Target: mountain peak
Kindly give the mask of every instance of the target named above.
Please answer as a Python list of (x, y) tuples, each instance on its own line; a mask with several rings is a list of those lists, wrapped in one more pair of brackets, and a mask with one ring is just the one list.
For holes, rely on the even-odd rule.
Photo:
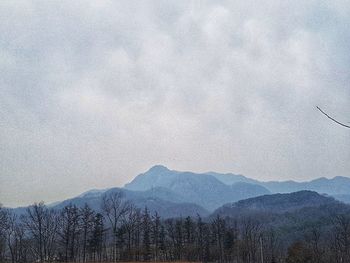
[(149, 169), (148, 172), (163, 172), (168, 171), (170, 170), (166, 167), (162, 165), (155, 165)]

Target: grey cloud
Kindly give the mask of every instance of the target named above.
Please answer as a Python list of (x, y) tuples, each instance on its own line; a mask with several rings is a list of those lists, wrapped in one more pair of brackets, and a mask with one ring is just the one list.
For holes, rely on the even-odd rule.
[(153, 164), (162, 163), (174, 169), (200, 171), (215, 170), (241, 173), (261, 180), (280, 179), (306, 180), (321, 176), (349, 175), (350, 143), (349, 132), (331, 123), (315, 110), (316, 104), (323, 107), (338, 118), (347, 121), (350, 115), (350, 91), (348, 87), (350, 58), (347, 45), (350, 39), (349, 20), (345, 12), (350, 6), (345, 2), (295, 1), (291, 2), (269, 1), (258, 7), (255, 1), (236, 3), (229, 1), (175, 1), (171, 2), (97, 1), (12, 1), (0, 3), (0, 49), (0, 120), (0, 201), (6, 205), (22, 205), (43, 199), (48, 202), (65, 198), (90, 188), (102, 188), (122, 185)]

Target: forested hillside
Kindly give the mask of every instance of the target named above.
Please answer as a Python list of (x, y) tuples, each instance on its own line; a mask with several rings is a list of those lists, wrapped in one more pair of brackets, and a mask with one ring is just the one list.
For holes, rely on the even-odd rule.
[(78, 207), (70, 202), (55, 208), (49, 208), (42, 203), (32, 205), (19, 217), (9, 209), (0, 209), (0, 262), (44, 262), (59, 261), (63, 262), (112, 261), (166, 261), (239, 262), (249, 263), (258, 262), (322, 262), (327, 263), (350, 262), (350, 231), (350, 207), (331, 198), (320, 195), (314, 192), (306, 191), (283, 195), (279, 194), (262, 196), (241, 201), (223, 206), (208, 217), (195, 216), (163, 218), (155, 211), (151, 212), (146, 206), (142, 210), (125, 198), (125, 193), (121, 191), (111, 191), (104, 193), (98, 211), (86, 204)]

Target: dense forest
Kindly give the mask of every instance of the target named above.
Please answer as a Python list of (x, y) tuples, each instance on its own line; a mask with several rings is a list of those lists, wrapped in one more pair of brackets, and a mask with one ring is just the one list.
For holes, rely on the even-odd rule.
[(90, 262), (141, 261), (175, 261), (265, 263), (281, 262), (292, 263), (331, 263), (350, 262), (350, 218), (348, 210), (323, 207), (301, 210), (295, 213), (288, 212), (278, 215), (272, 213), (248, 214), (237, 216), (230, 216), (215, 214), (208, 218), (191, 217), (163, 219), (156, 213), (150, 213), (147, 207), (141, 210), (125, 199), (119, 191), (103, 197), (100, 208), (97, 212), (87, 205), (80, 207), (70, 204), (59, 210), (54, 210), (42, 203), (35, 204), (27, 208), (25, 212), (19, 215), (6, 208), (0, 208), (0, 262)]

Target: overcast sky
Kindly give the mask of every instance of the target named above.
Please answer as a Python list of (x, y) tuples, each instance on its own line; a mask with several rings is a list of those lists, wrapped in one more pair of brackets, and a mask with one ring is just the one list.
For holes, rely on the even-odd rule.
[(158, 163), (177, 170), (233, 172), (261, 180), (310, 180), (317, 177), (350, 176), (350, 131), (332, 122), (316, 110), (317, 105), (344, 123), (350, 122), (350, 1), (261, 1), (261, 6), (255, 1), (144, 1), (0, 1), (0, 202), (9, 206), (25, 205), (42, 200), (50, 202), (74, 196), (88, 189), (122, 186), (138, 174)]

